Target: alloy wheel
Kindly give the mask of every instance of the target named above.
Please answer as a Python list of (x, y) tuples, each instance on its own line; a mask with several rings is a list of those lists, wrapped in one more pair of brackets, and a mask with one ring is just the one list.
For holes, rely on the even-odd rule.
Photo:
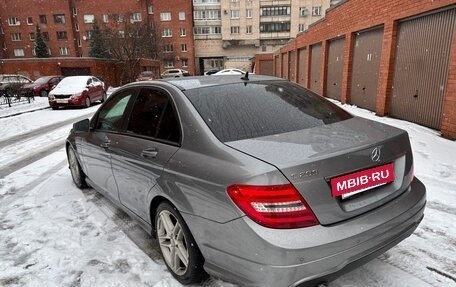
[(159, 214), (157, 222), (157, 234), (160, 247), (163, 257), (167, 264), (172, 270), (176, 274), (180, 276), (184, 274), (187, 270), (189, 261), (189, 255), (186, 237), (179, 221), (172, 213), (166, 210), (162, 210)]

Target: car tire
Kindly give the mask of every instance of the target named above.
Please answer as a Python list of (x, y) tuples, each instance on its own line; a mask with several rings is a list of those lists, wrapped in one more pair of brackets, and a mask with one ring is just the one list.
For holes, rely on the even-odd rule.
[(102, 99), (101, 98), (101, 103), (104, 103), (106, 101), (107, 97), (107, 96), (106, 92), (103, 92)]
[(40, 96), (43, 97), (48, 97), (48, 92), (46, 90), (42, 90), (40, 93)]
[(88, 108), (91, 106), (91, 102), (89, 97), (88, 95), (85, 99), (85, 107)]
[(85, 180), (85, 175), (81, 168), (81, 167), (75, 153), (74, 149), (70, 146), (68, 146), (67, 151), (67, 158), (73, 181), (78, 188), (82, 189), (87, 187), (88, 186)]
[(204, 259), (191, 233), (183, 219), (175, 207), (167, 202), (162, 202), (158, 207), (155, 216), (155, 235), (158, 241), (160, 251), (167, 267), (173, 276), (182, 284), (187, 284), (201, 282), (207, 275), (203, 268)]

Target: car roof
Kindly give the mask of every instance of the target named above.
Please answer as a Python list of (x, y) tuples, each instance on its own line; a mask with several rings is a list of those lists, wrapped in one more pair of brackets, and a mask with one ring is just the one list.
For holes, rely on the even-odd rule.
[(181, 90), (189, 90), (204, 87), (217, 86), (229, 84), (243, 83), (265, 81), (286, 81), (283, 79), (271, 76), (259, 75), (249, 75), (248, 80), (242, 79), (245, 75), (228, 75), (223, 77), (192, 76), (180, 78), (169, 78), (150, 81), (140, 83), (136, 82), (125, 85), (128, 86), (143, 86), (148, 83), (156, 83), (165, 82), (175, 86)]

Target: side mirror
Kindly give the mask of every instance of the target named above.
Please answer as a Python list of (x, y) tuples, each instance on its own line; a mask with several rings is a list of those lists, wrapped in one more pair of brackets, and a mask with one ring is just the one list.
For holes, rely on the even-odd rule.
[(89, 125), (89, 119), (85, 119), (80, 121), (79, 121), (73, 124), (73, 131), (76, 132), (88, 132), (90, 128)]

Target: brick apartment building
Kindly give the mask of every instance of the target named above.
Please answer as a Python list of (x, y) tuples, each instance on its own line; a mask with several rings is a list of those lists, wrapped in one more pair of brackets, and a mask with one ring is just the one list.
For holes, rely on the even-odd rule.
[(20, 1), (0, 0), (0, 44), (3, 48), (0, 56), (6, 59), (35, 58), (34, 46), (35, 30), (37, 24), (45, 37), (52, 57), (88, 57), (90, 40), (94, 21), (102, 27), (122, 23), (153, 23), (158, 36), (162, 63), (161, 70), (168, 68), (184, 68), (192, 74), (201, 74), (208, 69), (235, 67), (250, 70), (251, 59), (255, 54), (270, 52), (296, 37), (298, 33), (305, 31), (310, 24), (324, 17), (326, 9), (342, 0), (254, 0), (175, 0), (171, 1), (149, 0), (99, 1), (66, 0), (60, 1), (26, 0)]
[(159, 46), (162, 62), (162, 69), (171, 67), (189, 70), (193, 75), (195, 70), (194, 57), (192, 19), (192, 2), (185, 0), (162, 1), (156, 0), (133, 0), (115, 1), (49, 0), (26, 0), (20, 1), (0, 0), (0, 58), (7, 59), (35, 58), (34, 45), (36, 26), (39, 27), (46, 41), (51, 57), (88, 57), (90, 41), (94, 20), (102, 27), (111, 23), (153, 23), (160, 41)]

